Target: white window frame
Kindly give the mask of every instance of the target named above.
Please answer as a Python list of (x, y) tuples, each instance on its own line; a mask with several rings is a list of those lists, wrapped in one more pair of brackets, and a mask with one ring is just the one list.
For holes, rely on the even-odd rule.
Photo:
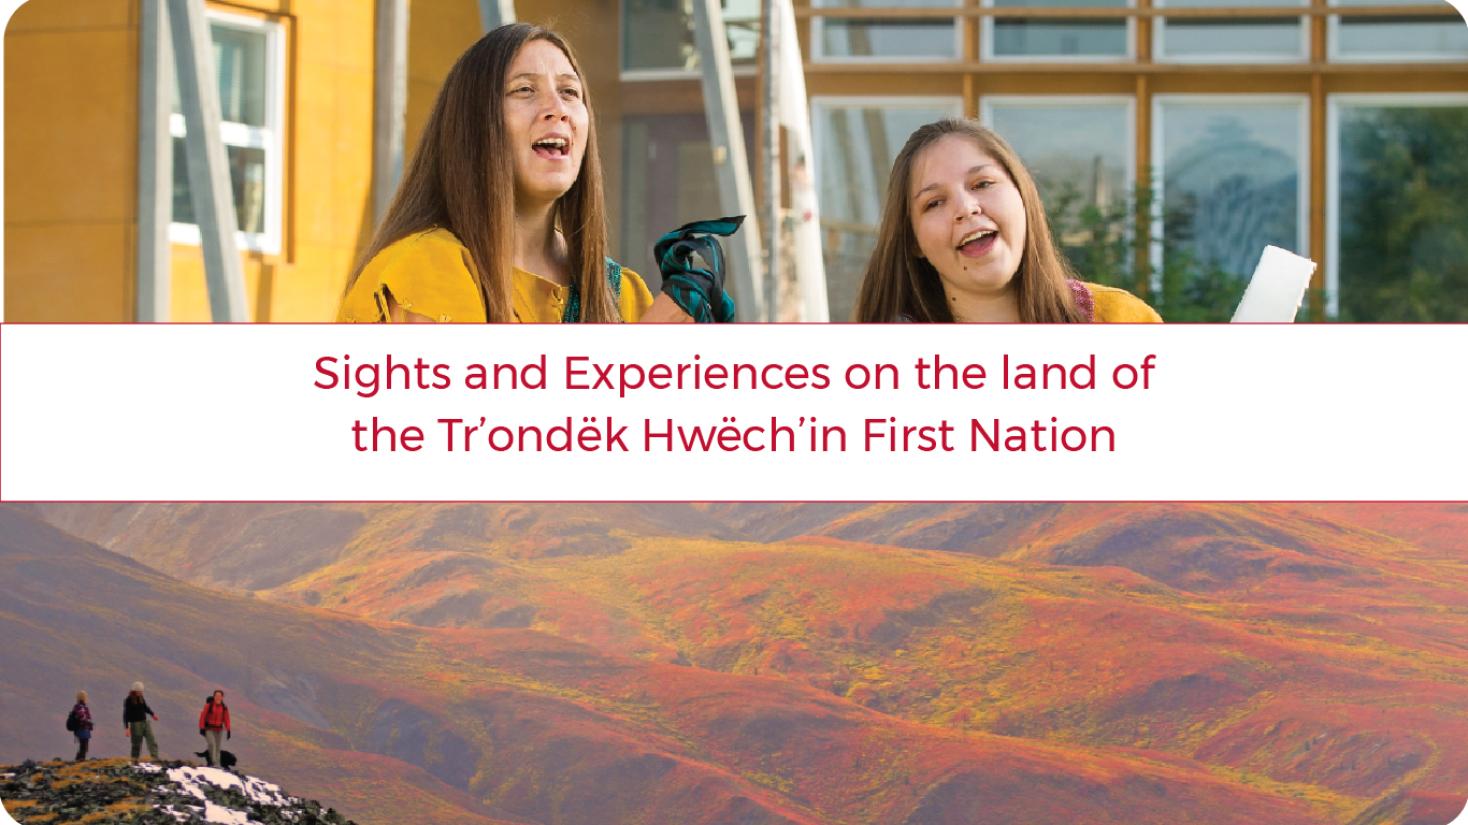
[[(263, 149), (265, 173), (264, 231), (255, 234), (236, 230), (236, 243), (242, 249), (265, 254), (279, 254), (282, 246), (283, 228), (284, 149), (283, 138), (284, 127), (285, 68), (284, 27), (280, 22), (207, 9), (206, 20), (211, 25), (210, 57), (212, 61), (212, 26), (216, 24), (266, 35), (265, 127), (257, 127), (231, 122), (221, 122), (220, 127), (221, 138), (226, 147)], [(177, 244), (199, 246), (202, 242), (198, 224), (173, 222), (169, 226), (170, 241)], [(182, 138), (187, 134), (183, 114), (170, 113), (170, 138)]]
[[(1341, 54), (1339, 50), (1340, 31), (1342, 18), (1339, 14), (1332, 14), (1327, 19), (1327, 59), (1332, 62), (1369, 64), (1373, 63), (1428, 62), (1461, 62), (1468, 59), (1468, 54), (1461, 52), (1380, 52), (1361, 54)], [(1448, 19), (1421, 18), (1422, 22), (1452, 22)], [(1331, 8), (1349, 7), (1356, 4), (1332, 3)], [(1363, 17), (1358, 19), (1370, 21), (1377, 18)], [(1462, 15), (1462, 10), (1453, 9)], [(1385, 0), (1388, 4), (1394, 0)]]
[[(1311, 55), (1309, 18), (1307, 14), (1297, 18), (1299, 26), (1298, 48), (1296, 53), (1286, 56), (1249, 54), (1232, 51), (1209, 52), (1169, 57), (1166, 53), (1166, 31), (1169, 23), (1166, 17), (1157, 17), (1153, 32), (1152, 60), (1157, 63), (1176, 64), (1212, 64), (1235, 65), (1251, 64), (1282, 65), (1308, 63)], [(1309, 6), (1308, 0), (1292, 0), (1294, 5)], [(1207, 22), (1229, 23), (1228, 19), (1218, 18)], [(1166, 0), (1156, 0), (1156, 6), (1166, 7)], [(1228, 6), (1227, 0), (1223, 0), (1219, 6)], [(1288, 1), (1282, 5), (1292, 4)]]
[[(618, 2), (618, 66), (621, 80), (632, 82), (680, 80), (696, 80), (702, 78), (702, 72), (698, 69), (676, 68), (672, 67), (631, 69), (626, 69), (626, 43), (625, 30), (627, 26), (627, 10), (625, 0)], [(748, 64), (732, 64), (732, 72), (735, 77), (755, 77), (758, 72), (758, 55), (756, 60)]]
[(1163, 153), (1164, 109), (1166, 104), (1238, 105), (1294, 103), (1297, 109), (1298, 149), (1297, 236), (1293, 252), (1309, 258), (1309, 204), (1311, 155), (1310, 151), (1309, 94), (1286, 93), (1272, 94), (1226, 94), (1180, 93), (1154, 95), (1152, 99), (1152, 118), (1149, 155), (1155, 172), (1152, 176), (1152, 206), (1150, 218), (1149, 259), (1152, 267), (1151, 288), (1154, 294), (1161, 292), (1164, 242), (1163, 226), (1166, 159)]
[(1341, 108), (1351, 106), (1381, 108), (1468, 107), (1468, 92), (1425, 93), (1388, 93), (1354, 93), (1332, 94), (1327, 97), (1326, 150), (1326, 194), (1324, 207), (1326, 215), (1326, 315), (1333, 319), (1339, 316), (1340, 242), (1340, 130)]
[[(826, 17), (818, 16), (811, 18), (810, 37), (811, 41), (805, 53), (810, 55), (811, 62), (831, 65), (868, 64), (948, 63), (961, 61), (963, 57), (963, 31), (962, 18), (956, 12), (961, 11), (962, 0), (950, 0), (946, 5), (934, 2), (929, 6), (917, 8), (943, 8), (951, 4), (956, 13), (952, 19), (954, 33), (954, 48), (952, 55), (867, 56), (826, 55), (823, 48)], [(838, 8), (851, 13), (842, 15), (836, 19), (850, 20), (864, 20), (861, 7), (830, 6), (825, 0), (811, 0), (814, 8)], [(872, 20), (873, 24), (905, 22), (899, 18)], [(944, 20), (949, 18), (917, 18), (932, 20)]]
[[(980, 28), (980, 58), (983, 62), (1012, 64), (1061, 63), (1123, 63), (1135, 60), (1137, 50), (1135, 17), (1130, 15), (1125, 19), (1126, 37), (1126, 52), (1120, 55), (1018, 55), (1002, 56), (995, 54), (994, 47), (996, 18), (992, 16), (982, 18)], [(983, 8), (994, 8), (994, 0), (981, 0)], [(1034, 18), (1032, 22), (1043, 24), (1054, 20), (1048, 18)], [(1132, 9), (1136, 7), (1136, 0), (1126, 0), (1125, 8)]]
[[(1124, 161), (1124, 182), (1133, 197), (1137, 183), (1136, 164), (1136, 111), (1137, 99), (1130, 95), (988, 95), (980, 98), (980, 122), (993, 130), (993, 106), (1045, 109), (1063, 107), (1068, 105), (1085, 106), (1122, 104), (1125, 111), (1124, 133), (1127, 150)], [(1136, 228), (1129, 219), (1123, 231), (1129, 241), (1135, 238)], [(1000, 136), (1007, 138), (999, 131)]]

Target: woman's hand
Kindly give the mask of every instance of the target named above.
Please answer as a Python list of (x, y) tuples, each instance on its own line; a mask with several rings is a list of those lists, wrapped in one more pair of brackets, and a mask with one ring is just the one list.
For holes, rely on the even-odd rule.
[(694, 319), (677, 304), (672, 298), (665, 294), (660, 294), (639, 320), (638, 323), (669, 323), (673, 324), (694, 323)]

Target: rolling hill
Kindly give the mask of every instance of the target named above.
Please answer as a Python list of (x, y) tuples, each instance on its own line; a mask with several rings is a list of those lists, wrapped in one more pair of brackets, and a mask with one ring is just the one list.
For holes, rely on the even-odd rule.
[(166, 753), (193, 746), (192, 710), (208, 689), (226, 685), (241, 736), (232, 742), (244, 768), (269, 779), (289, 775), (292, 789), (332, 804), (360, 822), (647, 822), (734, 823), (1055, 821), (1076, 816), (1089, 822), (1203, 822), (1222, 809), (1256, 821), (1315, 823), (1340, 811), (1339, 800), (1298, 798), (1159, 753), (1034, 741), (907, 720), (782, 675), (741, 674), (624, 656), (534, 630), (418, 627), (200, 589), (78, 540), (11, 508), (0, 508), (0, 562), (10, 574), (0, 621), (7, 711), (0, 718), (0, 759), (14, 761), (48, 742), (65, 747), (60, 724), (70, 692), (82, 684), (92, 690), (99, 720), (97, 750), (120, 752), (122, 733), (108, 740), (106, 698), (136, 678), (147, 680)]
[[(1129, 765), (1170, 766), (1298, 806), (1307, 822), (1396, 821), (1397, 813), (1468, 787), (1468, 527), (1468, 515), (1449, 506), (1423, 505), (1423, 517), (1346, 505), (724, 505), (260, 505), (49, 505), (40, 514), (153, 565), (189, 561), (192, 581), (256, 591), (257, 598), (298, 610), (324, 607), (374, 623), (393, 622), (469, 637), (554, 639), (683, 684), (690, 702), (707, 692), (759, 716), (765, 700), (728, 694), (723, 678), (754, 679), (754, 694), (789, 688), (919, 734), (1048, 749), (1082, 765), (1104, 757)], [(837, 821), (941, 821), (935, 811), (997, 794), (983, 771), (958, 783), (928, 776), (926, 792), (869, 819), (875, 808), (786, 796), (791, 813)], [(790, 764), (763, 788), (851, 781), (852, 766), (834, 770)], [(714, 760), (746, 776), (763, 777), (775, 741)], [(560, 689), (597, 669), (585, 660), (551, 681)], [(320, 524), (337, 525), (332, 541), (319, 540)], [(891, 795), (893, 778), (868, 783)]]

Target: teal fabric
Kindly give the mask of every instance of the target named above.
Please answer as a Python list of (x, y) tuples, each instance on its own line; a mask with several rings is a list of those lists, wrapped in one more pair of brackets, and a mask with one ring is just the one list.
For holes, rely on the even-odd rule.
[[(572, 282), (562, 318), (562, 323), (579, 323), (581, 319), (581, 303), (578, 286)], [(619, 299), (622, 280), (622, 266), (611, 259), (606, 258), (606, 276), (615, 301)]]
[(725, 258), (717, 236), (729, 237), (737, 232), (744, 219), (744, 215), (689, 223), (662, 236), (654, 246), (654, 254), (663, 279), (662, 292), (667, 295), (698, 323), (725, 323), (735, 321), (736, 309), (734, 302), (725, 290)]

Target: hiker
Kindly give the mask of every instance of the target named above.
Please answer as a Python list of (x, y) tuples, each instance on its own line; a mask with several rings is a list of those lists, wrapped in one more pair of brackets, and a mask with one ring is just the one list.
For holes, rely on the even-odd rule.
[(209, 766), (222, 765), (220, 753), (222, 744), (221, 732), (226, 740), (232, 737), (229, 709), (224, 701), (224, 690), (216, 689), (212, 695), (208, 697), (199, 718), (199, 733), (206, 738)]
[(144, 684), (139, 681), (133, 683), (131, 690), (124, 702), (124, 727), (131, 737), (131, 759), (134, 763), (138, 762), (142, 743), (146, 740), (151, 758), (156, 761), (159, 757), (158, 746), (149, 720), (158, 721), (158, 717), (149, 706), (144, 696)]
[(84, 690), (76, 693), (76, 703), (68, 716), (66, 727), (68, 731), (72, 732), (78, 744), (78, 749), (74, 761), (82, 761), (86, 759), (93, 728), (93, 722), (88, 704), (88, 693)]

